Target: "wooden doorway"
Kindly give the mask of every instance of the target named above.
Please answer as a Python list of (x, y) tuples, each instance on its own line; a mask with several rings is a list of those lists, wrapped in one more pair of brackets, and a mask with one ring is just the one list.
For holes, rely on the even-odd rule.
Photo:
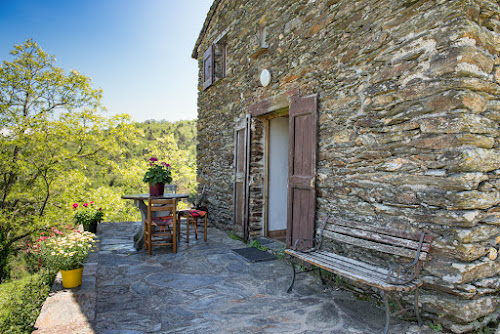
[[(288, 165), (286, 218), (287, 222), (286, 233), (286, 244), (289, 248), (297, 238), (313, 238), (314, 232), (316, 205), (316, 192), (315, 188), (318, 121), (317, 122), (318, 94), (300, 98), (298, 90), (293, 90), (262, 101), (249, 107), (250, 116), (265, 119), (271, 119), (278, 116), (283, 116), (279, 111), (288, 111), (289, 123), (288, 140)], [(264, 229), (263, 233), (268, 235), (268, 214), (264, 214)], [(269, 211), (269, 206), (264, 204), (264, 210)], [(268, 195), (266, 190), (265, 200), (267, 203)], [(268, 175), (266, 168), (263, 173)]]
[(288, 171), (288, 155), (289, 133), (289, 122), (288, 113), (287, 115), (272, 118), (268, 120), (266, 128), (266, 155), (267, 161), (266, 165), (267, 205), (266, 209), (267, 215), (267, 236), (283, 241), (285, 241), (287, 225), (287, 193)]

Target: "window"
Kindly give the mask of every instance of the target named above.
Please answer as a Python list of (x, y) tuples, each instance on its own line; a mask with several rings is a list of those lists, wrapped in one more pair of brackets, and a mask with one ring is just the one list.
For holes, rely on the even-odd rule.
[(216, 39), (216, 41), (208, 47), (204, 54), (203, 59), (203, 89), (206, 89), (219, 80), (226, 77), (226, 64), (227, 50), (226, 37), (225, 32), (223, 35)]
[(213, 83), (214, 73), (214, 58), (213, 45), (210, 45), (208, 49), (205, 52), (203, 58), (203, 88), (204, 90), (209, 87)]

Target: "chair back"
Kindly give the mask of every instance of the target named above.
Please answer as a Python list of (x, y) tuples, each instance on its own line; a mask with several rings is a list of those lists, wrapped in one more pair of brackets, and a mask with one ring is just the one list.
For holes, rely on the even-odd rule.
[[(145, 247), (150, 255), (151, 255), (152, 246), (172, 245), (174, 254), (177, 252), (177, 214), (176, 210), (177, 198), (169, 199), (151, 198), (148, 203), (147, 219), (144, 225), (144, 231)], [(159, 228), (153, 228), (153, 225)], [(171, 225), (172, 230), (169, 229)]]
[(173, 216), (175, 221), (176, 213), (176, 199), (158, 199), (152, 198), (149, 200), (148, 207), (148, 217), (152, 217), (152, 212), (171, 211), (171, 214), (168, 214)]
[(194, 203), (194, 207), (197, 209), (202, 207), (202, 204), (205, 199), (206, 193), (205, 194), (206, 189), (206, 185), (204, 185), (202, 189), (201, 195), (200, 196), (197, 202)]

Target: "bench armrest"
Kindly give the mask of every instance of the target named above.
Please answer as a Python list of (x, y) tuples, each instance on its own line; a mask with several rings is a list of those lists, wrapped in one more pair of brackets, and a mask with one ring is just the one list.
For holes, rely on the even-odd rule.
[[(301, 238), (297, 239), (296, 240), (293, 246), (293, 250), (298, 251), (305, 253), (312, 252), (321, 248), (323, 237), (323, 232), (329, 217), (327, 216), (323, 222), (320, 229), (320, 234), (316, 237), (312, 239), (305, 238)], [(307, 245), (311, 245), (312, 246), (307, 246)]]
[[(305, 253), (311, 252), (316, 250), (317, 248), (315, 247), (316, 243), (316, 238), (312, 239), (311, 239), (300, 238), (295, 241), (293, 248), (294, 251), (297, 251)], [(307, 245), (312, 245), (312, 248), (311, 246)]]
[(404, 265), (394, 265), (388, 262), (389, 269), (387, 281), (396, 284), (405, 284), (410, 282), (419, 277), (421, 266), (421, 262), (419, 259), (422, 246), (425, 236), (425, 232), (422, 232), (420, 238), (418, 247), (415, 259), (411, 263)]
[(418, 278), (420, 270), (420, 261), (416, 265), (412, 264), (404, 265), (397, 265), (389, 264), (389, 271), (387, 276), (386, 281), (391, 283), (401, 285), (409, 283), (413, 281)]

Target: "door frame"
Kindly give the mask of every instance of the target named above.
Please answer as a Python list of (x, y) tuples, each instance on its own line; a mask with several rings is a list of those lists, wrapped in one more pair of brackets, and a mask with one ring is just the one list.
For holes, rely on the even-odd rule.
[(268, 228), (269, 222), (268, 217), (269, 213), (268, 209), (269, 199), (269, 140), (269, 119), (287, 114), (288, 116), (291, 98), (294, 96), (298, 96), (300, 90), (294, 89), (284, 93), (268, 98), (249, 106), (248, 110), (251, 116), (259, 118), (265, 121), (264, 140), (264, 185), (263, 224), (263, 235), (268, 237)]
[[(317, 113), (317, 109), (318, 95), (314, 94), (303, 98), (299, 97), (299, 89), (294, 89), (279, 95), (268, 98), (249, 107), (249, 112), (252, 117), (258, 117), (264, 120), (269, 117), (273, 117), (277, 112), (285, 110), (290, 115), (290, 108), (292, 104), (301, 105), (307, 100), (314, 99), (316, 106), (315, 112)], [(267, 206), (268, 204), (268, 184), (269, 180), (265, 179), (264, 199), (265, 203), (263, 209), (264, 219), (263, 234), (267, 236), (268, 220), (267, 221), (268, 214)], [(291, 209), (287, 204), (287, 244), (291, 242), (292, 228), (293, 224), (289, 224), (292, 218)], [(314, 193), (314, 203), (316, 202), (315, 195), (315, 179), (317, 171), (316, 163), (316, 159), (314, 159), (314, 172), (313, 179), (310, 181), (311, 189)], [(315, 223), (315, 215), (316, 207), (313, 208), (313, 213), (309, 219), (312, 227), (308, 234), (314, 235)], [(269, 164), (268, 157), (265, 157), (264, 161), (265, 165), (264, 176), (268, 176), (267, 168)], [(287, 194), (287, 203), (292, 203), (293, 206), (293, 200), (290, 202), (290, 188), (288, 185)], [(268, 129), (268, 121), (266, 121), (266, 130)], [(317, 136), (314, 145), (315, 143), (317, 150)], [(265, 151), (269, 152), (268, 147), (265, 147)], [(289, 144), (289, 153), (292, 148)], [(265, 131), (267, 137), (269, 131)], [(266, 144), (269, 142), (266, 136)], [(316, 123), (317, 121), (317, 115), (316, 113)]]

